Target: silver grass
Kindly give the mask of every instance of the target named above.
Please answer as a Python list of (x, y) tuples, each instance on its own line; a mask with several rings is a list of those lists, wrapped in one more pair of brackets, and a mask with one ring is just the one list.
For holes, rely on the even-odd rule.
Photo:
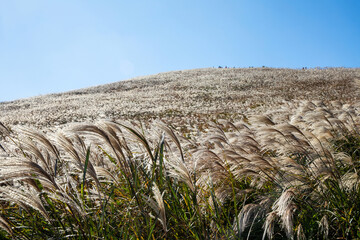
[(49, 154), (47, 154), (46, 150), (43, 150), (38, 147), (31, 139), (27, 138), (22, 141), (22, 148), (27, 154), (31, 159), (33, 161), (41, 165), (45, 168), (47, 172), (51, 173), (54, 175), (53, 163), (54, 163), (53, 159), (50, 158)]
[(94, 166), (96, 174), (100, 177), (102, 177), (106, 179), (110, 182), (115, 182), (113, 183), (119, 184), (117, 177), (108, 170), (106, 168), (98, 166)]
[(250, 118), (250, 122), (252, 123), (263, 124), (272, 126), (276, 124), (269, 118), (271, 117), (260, 115), (256, 115), (251, 117)]
[(321, 219), (319, 223), (319, 226), (321, 234), (323, 235), (325, 239), (328, 239), (329, 229), (329, 225), (328, 220), (326, 215), (324, 215)]
[(160, 128), (165, 131), (165, 132), (171, 139), (176, 145), (180, 153), (181, 158), (183, 162), (185, 162), (184, 155), (179, 138), (177, 136), (172, 129), (164, 124), (160, 124)]
[(46, 220), (50, 222), (51, 220), (44, 206), (43, 205), (38, 192), (31, 188), (19, 187), (13, 187), (7, 186), (5, 187), (0, 187), (0, 199), (6, 201), (17, 203), (24, 206), (28, 206), (38, 211)]
[[(124, 171), (127, 171), (128, 166), (127, 165), (127, 159), (132, 156), (132, 150), (134, 149), (129, 149), (124, 134), (120, 128), (120, 124), (113, 122), (102, 121), (95, 125), (88, 125), (87, 128), (89, 129), (77, 129), (81, 132), (95, 136), (100, 142), (94, 144), (101, 145), (103, 149), (101, 150), (106, 150), (110, 155), (111, 151), (116, 157), (118, 164), (122, 167)], [(105, 143), (105, 146), (102, 144)]]
[(302, 224), (300, 224), (297, 226), (296, 235), (296, 239), (301, 240), (306, 240), (306, 237), (303, 229)]
[(163, 198), (164, 191), (162, 194), (160, 191), (157, 185), (154, 183), (153, 188), (152, 186), (153, 198), (147, 197), (147, 202), (149, 206), (153, 209), (156, 214), (156, 216), (160, 223), (162, 224), (164, 232), (166, 233), (167, 231), (167, 226), (165, 208)]
[(274, 203), (272, 209), (280, 217), (283, 228), (284, 228), (288, 238), (293, 238), (293, 214), (296, 209), (296, 207), (293, 203), (293, 201), (292, 201), (295, 196), (295, 191), (297, 191), (293, 188), (288, 188), (290, 189), (285, 190), (281, 195)]
[[(80, 192), (78, 191), (78, 187), (79, 183), (77, 179), (76, 181), (68, 172), (65, 172), (65, 176), (66, 184), (64, 185), (64, 189), (62, 192), (66, 193), (63, 195), (68, 196), (65, 198), (72, 199), (75, 203), (77, 205), (73, 208), (78, 209), (85, 209), (83, 201), (81, 199)], [(72, 200), (68, 202), (71, 204)], [(76, 206), (79, 205), (81, 206)]]
[(167, 162), (168, 163), (170, 167), (168, 171), (170, 175), (171, 176), (185, 183), (191, 190), (191, 191), (195, 192), (195, 185), (192, 179), (191, 173), (190, 172), (187, 166), (182, 160), (178, 160), (175, 158), (171, 159), (168, 159)]
[(338, 162), (343, 165), (347, 165), (349, 166), (351, 165), (354, 169), (356, 171), (354, 163), (352, 158), (349, 154), (342, 152), (334, 152), (336, 153), (331, 153), (336, 162)]
[[(84, 170), (84, 166), (86, 158), (86, 151), (85, 144), (81, 138), (77, 135), (73, 135), (73, 139), (71, 139), (63, 134), (59, 133), (58, 132), (57, 139), (58, 143), (66, 150), (65, 153), (70, 155), (71, 156), (70, 160), (74, 163), (81, 172)], [(93, 164), (93, 160), (94, 154), (90, 154), (90, 158), (88, 162), (87, 171), (87, 172), (97, 184), (97, 186), (101, 186), (98, 178)]]
[[(80, 93), (89, 93), (77, 95), (73, 93), (38, 97), (33, 99), (20, 100), (12, 104), (0, 104), (2, 115), (0, 120), (5, 124), (12, 123), (16, 121), (20, 124), (51, 128), (60, 127), (64, 124), (85, 119), (91, 120), (105, 117), (98, 114), (106, 112), (106, 117), (110, 117), (130, 119), (135, 116), (144, 117), (156, 117), (167, 109), (177, 109), (180, 113), (197, 115), (190, 120), (182, 120), (183, 117), (163, 116), (168, 120), (188, 122), (194, 125), (203, 110), (212, 113), (220, 110), (226, 112), (238, 114), (241, 120), (243, 113), (249, 114), (258, 113), (265, 110), (276, 109), (280, 106), (293, 107), (304, 103), (296, 98), (301, 98), (307, 100), (320, 99), (328, 104), (328, 99), (341, 99), (342, 103), (356, 102), (359, 98), (357, 88), (353, 86), (359, 70), (338, 69), (334, 70), (309, 70), (302, 72), (298, 70), (276, 70), (272, 69), (267, 72), (257, 69), (225, 69), (204, 69), (200, 70), (184, 71), (180, 73), (166, 73), (155, 76), (149, 76), (134, 80), (86, 90), (76, 91)], [(209, 99), (205, 104), (197, 98), (204, 93), (204, 89), (210, 86), (216, 86), (216, 90), (210, 90)], [(11, 108), (13, 104), (21, 106), (29, 103), (29, 108), (21, 108), (22, 114), (18, 115), (18, 108)], [(177, 101), (173, 94), (181, 96), (181, 101)], [(283, 100), (290, 97), (296, 97), (291, 102)], [(299, 83), (305, 84), (305, 88), (299, 88)], [(248, 91), (241, 91), (240, 95), (238, 89), (245, 89)], [(339, 83), (344, 88), (339, 90)], [(235, 97), (234, 101), (226, 98)], [(59, 102), (65, 103), (59, 106)], [(126, 110), (120, 112), (120, 108)], [(258, 106), (260, 102), (262, 106)]]
[(64, 149), (65, 153), (69, 155), (77, 162), (81, 162), (84, 158), (84, 154), (83, 154), (86, 150), (85, 144), (82, 139), (75, 135), (73, 135), (73, 139), (71, 139), (67, 136), (60, 132), (59, 132), (57, 136), (57, 141), (60, 146)]
[[(322, 182), (328, 178), (338, 179), (343, 190), (348, 191), (358, 187), (359, 179), (355, 171), (351, 157), (345, 154), (333, 152), (330, 140), (337, 134), (345, 134), (358, 121), (355, 110), (349, 106), (344, 106), (344, 110), (334, 111), (326, 107), (324, 102), (315, 102), (287, 104), (281, 111), (289, 110), (286, 116), (276, 116), (280, 111), (268, 111), (265, 116), (250, 118), (250, 123), (231, 124), (226, 121), (219, 121), (219, 124), (212, 124), (207, 133), (194, 133), (192, 141), (177, 136), (172, 128), (167, 129), (167, 139), (171, 141), (165, 141), (165, 155), (167, 171), (171, 176), (184, 182), (193, 190), (196, 185), (205, 191), (209, 189), (209, 178), (218, 186), (215, 190), (216, 197), (222, 202), (233, 194), (229, 179), (230, 173), (237, 181), (247, 177), (251, 182), (249, 189), (236, 189), (236, 197), (240, 197), (257, 189), (261, 189), (268, 181), (275, 183), (276, 191), (283, 191), (280, 197), (272, 204), (272, 208), (265, 208), (269, 213), (264, 224), (264, 236), (273, 237), (275, 223), (279, 220), (288, 237), (292, 239), (295, 235), (300, 239), (303, 235), (303, 229), (301, 224), (294, 229), (293, 218), (297, 208), (293, 200), (298, 193), (308, 193), (309, 198), (315, 201), (320, 200), (319, 191), (326, 187)], [(130, 125), (120, 124), (113, 122), (101, 122), (96, 125), (86, 126), (77, 130), (87, 133), (85, 140), (77, 134), (66, 134), (60, 135), (56, 146), (43, 135), (25, 133), (29, 142), (21, 144), (28, 157), (27, 159), (3, 158), (0, 164), (0, 175), (2, 183), (13, 181), (13, 188), (23, 185), (35, 192), (40, 192), (33, 180), (38, 179), (44, 187), (44, 191), (53, 198), (68, 204), (70, 210), (78, 214), (86, 211), (77, 190), (79, 182), (68, 175), (79, 174), (83, 171), (87, 144), (93, 146), (99, 144), (104, 151), (116, 156), (121, 164), (126, 164), (130, 155), (133, 160), (145, 165), (150, 163), (152, 151), (151, 145), (159, 143), (155, 139), (158, 134), (154, 134), (148, 129), (139, 129)], [(117, 175), (114, 171), (115, 167), (103, 154), (102, 150), (94, 149), (91, 155), (88, 168), (88, 178), (104, 182), (117, 182)], [(152, 189), (153, 197), (147, 197), (149, 206), (154, 210), (165, 231), (167, 227), (163, 195), (155, 184)], [(242, 231), (254, 220), (255, 207), (245, 205), (238, 217), (241, 221)], [(58, 148), (58, 155), (64, 159), (64, 170), (56, 179), (51, 172)], [(339, 179), (337, 172), (339, 164), (351, 169)], [(89, 188), (87, 196), (95, 201), (99, 199), (94, 188)], [(319, 181), (318, 189), (311, 189), (308, 182)], [(353, 118), (352, 123), (344, 112), (347, 108)], [(196, 171), (198, 181), (194, 183), (191, 175)], [(292, 109), (296, 104), (300, 104), (301, 109)], [(264, 208), (261, 204), (256, 204), (259, 211)], [(196, 127), (190, 130), (196, 132)], [(24, 205), (23, 201), (18, 203)]]
[(35, 139), (44, 147), (54, 154), (55, 157), (59, 159), (60, 158), (59, 153), (56, 147), (52, 144), (48, 138), (46, 138), (44, 134), (38, 131), (29, 129), (27, 128), (22, 128), (21, 131), (22, 134), (24, 134), (29, 137)]
[[(125, 170), (126, 167), (124, 165), (126, 161), (126, 157), (123, 151), (122, 150), (122, 146), (118, 138), (114, 132), (115, 131), (108, 132), (109, 128), (111, 127), (107, 127), (106, 123), (102, 123), (105, 127), (93, 125), (94, 124), (79, 125), (73, 128), (72, 130), (76, 132), (81, 132), (89, 134), (94, 136), (99, 137), (107, 144), (115, 155), (118, 162)], [(115, 136), (111, 134), (111, 133), (115, 134)]]
[(293, 217), (294, 213), (297, 209), (297, 207), (293, 204), (291, 204), (286, 210), (284, 214), (282, 216), (281, 215), (282, 225), (285, 230), (286, 234), (289, 239), (293, 239), (294, 238), (293, 227)]
[(269, 213), (268, 212), (264, 225), (264, 231), (262, 239), (263, 240), (266, 238), (267, 235), (268, 239), (272, 239), (274, 235), (274, 230), (277, 218), (278, 218), (278, 214), (274, 211), (273, 211)]
[(131, 156), (132, 155), (131, 150), (130, 150), (123, 132), (121, 128), (121, 125), (113, 121), (104, 121), (99, 123), (103, 126), (104, 130), (111, 136), (113, 140), (112, 143), (115, 150), (118, 151), (122, 158), (125, 159), (127, 154), (127, 156)]
[(237, 231), (237, 226), (239, 226), (238, 232), (239, 231), (241, 235), (245, 230), (248, 227), (255, 221), (259, 213), (260, 207), (262, 207), (258, 204), (248, 204), (243, 207), (238, 215), (238, 222), (233, 224), (234, 231)]
[(127, 131), (129, 138), (130, 139), (137, 143), (140, 143), (139, 147), (147, 153), (149, 158), (153, 161), (154, 157), (150, 146), (151, 144), (145, 136), (142, 131), (135, 127), (128, 124), (121, 124), (122, 127)]
[(345, 191), (351, 191), (359, 188), (360, 178), (358, 174), (359, 173), (353, 172), (349, 172), (343, 175), (342, 175), (340, 180), (341, 186)]
[(14, 158), (9, 161), (0, 163), (1, 168), (0, 169), (0, 178), (3, 182), (6, 181), (11, 181), (17, 179), (35, 178), (31, 175), (36, 174), (36, 179), (40, 180), (44, 184), (51, 189), (57, 189), (59, 188), (54, 178), (45, 171), (41, 166), (34, 162)]

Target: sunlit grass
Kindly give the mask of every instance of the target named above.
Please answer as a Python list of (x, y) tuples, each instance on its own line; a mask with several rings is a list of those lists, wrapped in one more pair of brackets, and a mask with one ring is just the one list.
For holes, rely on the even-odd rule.
[(1, 202), (0, 226), (4, 237), (23, 239), (206, 239), (314, 239), (359, 238), (360, 209), (359, 180), (359, 151), (360, 143), (358, 110), (350, 106), (339, 108), (337, 103), (327, 106), (322, 103), (303, 102), (297, 110), (292, 109), (293, 114), (285, 118), (266, 116), (250, 116), (238, 122), (218, 119), (207, 124), (203, 132), (193, 133), (179, 132), (162, 123), (155, 123), (139, 125), (112, 121), (105, 121), (94, 124), (81, 124), (60, 132), (44, 134), (40, 131), (23, 128), (9, 130), (1, 124), (0, 194)]

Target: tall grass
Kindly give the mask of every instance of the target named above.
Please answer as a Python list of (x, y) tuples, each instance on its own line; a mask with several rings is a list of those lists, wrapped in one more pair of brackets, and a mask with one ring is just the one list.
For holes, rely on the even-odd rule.
[(36, 130), (22, 129), (11, 131), (1, 124), (0, 195), (1, 203), (0, 226), (8, 238), (29, 239), (253, 239), (335, 239), (352, 239), (360, 237), (359, 147), (360, 143), (358, 111), (349, 105), (339, 109), (337, 104), (326, 106), (320, 102), (306, 102), (292, 115), (281, 118), (266, 116), (253, 116), (236, 123), (224, 119), (210, 124), (206, 131), (197, 136), (183, 134), (166, 125), (153, 123), (149, 128), (141, 125), (104, 121), (97, 124), (82, 124), (65, 131), (46, 135)]
[(305, 70), (297, 69), (245, 68), (205, 68), (170, 72), (147, 76), (100, 86), (63, 93), (46, 95), (9, 102), (0, 103), (0, 121), (8, 125), (24, 125), (39, 128), (51, 128), (62, 127), (73, 122), (87, 122), (107, 118), (129, 120), (140, 119), (145, 122), (149, 119), (160, 119), (168, 122), (177, 127), (185, 126), (180, 121), (184, 121), (190, 130), (195, 130), (192, 121), (208, 121), (214, 118), (235, 118), (240, 115), (258, 114), (270, 110), (276, 110), (287, 101), (294, 103), (300, 100), (313, 100), (329, 101), (339, 99), (346, 103), (360, 102), (359, 88), (356, 84), (356, 79), (360, 79), (360, 68), (344, 68), (310, 69)]

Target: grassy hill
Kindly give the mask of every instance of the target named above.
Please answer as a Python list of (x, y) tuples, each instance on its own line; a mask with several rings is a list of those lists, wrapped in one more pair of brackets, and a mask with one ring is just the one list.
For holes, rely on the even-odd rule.
[(347, 69), (341, 68), (296, 70), (259, 68), (255, 69), (201, 69), (170, 72), (64, 93), (0, 103), (0, 239), (250, 239), (360, 239), (360, 122), (359, 85), (360, 69)]
[(239, 69), (221, 68), (223, 69), (206, 68), (171, 72), (136, 78), (130, 80), (58, 94), (53, 94), (14, 101), (0, 103), (0, 121), (6, 124), (14, 124), (34, 126), (41, 128), (59, 126), (72, 122), (81, 122), (104, 118), (126, 119), (160, 119), (171, 122), (184, 120), (189, 115), (200, 121), (216, 118), (238, 118), (244, 115), (269, 111), (288, 102), (295, 103), (300, 100), (322, 101), (327, 102), (337, 100), (343, 103), (353, 103), (358, 101), (360, 97), (359, 89), (355, 82), (360, 78), (360, 69), (333, 68), (325, 69), (310, 69), (302, 70), (261, 68)]

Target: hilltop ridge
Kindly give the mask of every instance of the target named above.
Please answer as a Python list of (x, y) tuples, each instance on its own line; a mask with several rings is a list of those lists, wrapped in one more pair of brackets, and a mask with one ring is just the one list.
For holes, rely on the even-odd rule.
[(206, 68), (189, 70), (175, 71), (140, 77), (118, 82), (66, 92), (35, 97), (0, 103), (0, 121), (9, 125), (29, 125), (44, 128), (48, 128), (65, 125), (74, 122), (93, 121), (102, 118), (112, 118), (124, 120), (143, 119), (159, 119), (164, 120), (176, 118), (182, 119), (189, 115), (206, 119), (221, 117), (229, 117), (234, 118), (253, 113), (266, 112), (277, 106), (291, 102), (292, 103), (303, 100), (320, 101), (339, 101), (343, 103), (355, 103), (360, 99), (359, 89), (356, 83), (360, 77), (360, 69), (335, 68), (319, 69), (231, 68)]

